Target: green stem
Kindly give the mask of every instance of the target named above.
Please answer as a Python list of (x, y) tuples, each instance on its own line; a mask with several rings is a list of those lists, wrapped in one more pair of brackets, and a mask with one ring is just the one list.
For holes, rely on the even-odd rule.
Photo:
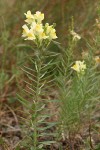
[(37, 123), (35, 118), (34, 125), (34, 150), (37, 150)]
[[(35, 111), (36, 117), (33, 123), (34, 125), (34, 136), (33, 134), (34, 138), (33, 136), (34, 140), (34, 150), (37, 150), (38, 139), (36, 138), (38, 138), (38, 134), (37, 127), (38, 127), (37, 118), (38, 114), (37, 116), (38, 111), (37, 113), (37, 108), (39, 103), (40, 93), (40, 87), (39, 89), (40, 83), (40, 77), (41, 67), (42, 59), (41, 61), (41, 56), (39, 53), (39, 57), (38, 55), (37, 60), (38, 58), (37, 63), (38, 68), (37, 73), (37, 80), (36, 91), (35, 102), (36, 100), (35, 107)], [(39, 52), (40, 52), (40, 51), (39, 50)]]

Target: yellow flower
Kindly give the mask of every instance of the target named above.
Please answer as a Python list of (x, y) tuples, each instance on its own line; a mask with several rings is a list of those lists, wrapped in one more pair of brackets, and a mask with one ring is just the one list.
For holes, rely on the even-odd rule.
[(26, 37), (29, 32), (29, 27), (28, 29), (27, 25), (24, 25), (22, 26), (23, 30), (23, 35), (21, 36)]
[(43, 26), (42, 24), (39, 24), (35, 22), (33, 22), (31, 26), (31, 30), (33, 30), (34, 34), (42, 33), (44, 31)]
[(48, 25), (50, 24), (46, 23), (45, 26), (46, 34), (49, 34), (52, 28), (53, 27)]
[(44, 25), (40, 24), (33, 23), (31, 27), (31, 29), (36, 37), (37, 38), (40, 40), (45, 39), (46, 39), (46, 36), (44, 32), (43, 26)]
[(43, 33), (43, 25), (41, 24), (37, 24), (35, 29), (36, 33)]
[(56, 34), (56, 30), (54, 29), (52, 25), (50, 27), (48, 23), (46, 23), (45, 26), (46, 31), (46, 35), (47, 35), (49, 40), (56, 39), (57, 38)]
[(99, 56), (95, 56), (95, 58), (94, 59), (97, 65), (100, 64), (100, 57)]
[(27, 25), (23, 25), (22, 28), (23, 28), (23, 32), (22, 37), (26, 37), (25, 41), (26, 40), (34, 40), (35, 38), (35, 36), (32, 30), (27, 27)]
[(31, 24), (34, 20), (34, 15), (32, 15), (30, 10), (28, 11), (26, 12), (28, 13), (24, 13), (27, 19), (24, 21), (27, 22), (29, 24)]
[(43, 45), (42, 40), (47, 39), (48, 39), (46, 43), (49, 44), (47, 43), (53, 39), (56, 39), (57, 38), (56, 34), (56, 30), (55, 30), (53, 25), (50, 26), (47, 22), (44, 26), (42, 22), (42, 21), (44, 18), (44, 14), (38, 11), (33, 15), (29, 9), (29, 11), (28, 10), (26, 14), (25, 12), (26, 20), (24, 21), (28, 23), (22, 26), (23, 30), (22, 36), (25, 37), (25, 40), (33, 40), (35, 44), (41, 43), (42, 46), (42, 43)]
[(41, 23), (44, 18), (44, 14), (38, 11), (37, 11), (35, 15), (34, 13), (34, 17), (37, 23)]
[(72, 30), (71, 32), (70, 32), (73, 37), (73, 39), (74, 41), (79, 40), (82, 38), (76, 33)]
[(56, 39), (57, 38), (56, 34), (56, 30), (54, 29), (52, 29), (49, 35), (49, 39)]
[(77, 72), (80, 73), (80, 72), (84, 72), (84, 71), (86, 68), (86, 63), (85, 65), (84, 61), (77, 61), (76, 60), (75, 65), (74, 64), (71, 68)]
[(98, 19), (96, 19), (96, 25), (98, 28), (99, 30), (100, 28), (100, 20)]
[(35, 34), (39, 40), (47, 39), (49, 37), (45, 34), (42, 24), (38, 24), (36, 25)]
[(49, 38), (47, 37), (49, 36), (45, 36), (47, 35), (43, 32), (39, 34), (39, 39), (41, 40)]

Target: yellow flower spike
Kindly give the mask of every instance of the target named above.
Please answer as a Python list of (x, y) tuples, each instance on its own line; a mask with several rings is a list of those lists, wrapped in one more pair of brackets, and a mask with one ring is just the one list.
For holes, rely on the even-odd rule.
[(44, 26), (42, 22), (42, 21), (44, 18), (44, 14), (38, 11), (34, 14), (32, 14), (30, 10), (29, 11), (28, 10), (26, 14), (25, 12), (26, 20), (24, 21), (28, 23), (22, 26), (23, 30), (22, 36), (25, 37), (25, 40), (33, 40), (35, 44), (40, 46), (41, 43), (41, 45), (45, 42), (42, 40), (46, 40), (45, 44), (46, 42), (47, 44), (51, 42), (50, 41), (57, 38), (56, 34), (56, 30), (54, 29), (54, 25), (49, 25), (47, 22)]

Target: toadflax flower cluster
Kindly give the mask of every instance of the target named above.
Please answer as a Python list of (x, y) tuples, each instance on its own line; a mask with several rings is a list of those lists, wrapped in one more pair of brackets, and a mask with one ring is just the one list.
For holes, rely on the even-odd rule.
[(47, 22), (44, 26), (42, 22), (44, 19), (44, 14), (38, 11), (34, 14), (32, 14), (30, 10), (29, 11), (28, 10), (26, 14), (25, 12), (26, 19), (25, 22), (27, 23), (22, 26), (23, 30), (22, 37), (26, 38), (24, 39), (26, 40), (30, 40), (34, 41), (35, 44), (39, 46), (41, 46), (43, 44), (44, 40), (48, 42), (45, 43), (49, 43), (52, 40), (57, 38), (56, 34), (56, 30), (55, 30), (53, 25), (49, 25)]
[(84, 61), (76, 61), (75, 63), (71, 68), (77, 72), (79, 75), (79, 73), (83, 74), (86, 68), (86, 65)]

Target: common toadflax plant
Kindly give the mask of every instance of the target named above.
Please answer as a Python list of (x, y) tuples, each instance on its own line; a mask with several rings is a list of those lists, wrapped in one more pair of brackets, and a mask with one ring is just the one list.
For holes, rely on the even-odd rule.
[[(28, 66), (21, 67), (27, 77), (27, 79), (25, 82), (27, 88), (24, 89), (24, 97), (26, 93), (27, 97), (27, 99), (20, 96), (19, 97), (20, 101), (25, 104), (26, 107), (28, 107), (30, 114), (30, 120), (28, 120), (28, 122), (29, 130), (27, 131), (28, 139), (26, 139), (27, 143), (26, 142), (25, 148), (33, 150), (41, 150), (48, 145), (54, 143), (52, 135), (51, 136), (47, 130), (48, 130), (56, 124), (51, 122), (51, 123), (46, 120), (51, 117), (50, 110), (44, 105), (48, 105), (49, 102), (47, 101), (46, 96), (47, 92), (47, 88), (52, 87), (52, 72), (51, 68), (53, 64), (52, 60), (53, 60), (54, 54), (53, 52), (49, 51), (48, 46), (51, 42), (57, 38), (56, 31), (54, 27), (54, 25), (49, 25), (49, 23), (47, 23), (43, 24), (44, 16), (44, 14), (38, 11), (34, 14), (32, 14), (30, 10), (24, 15), (26, 16), (25, 23), (22, 27), (23, 30), (22, 35), (23, 38), (32, 42), (35, 47), (32, 52), (35, 54), (27, 58), (29, 58), (29, 62)], [(46, 141), (40, 140), (45, 137), (43, 136), (47, 137), (49, 136), (49, 137)], [(31, 96), (31, 102), (27, 101), (29, 100)], [(52, 57), (51, 61), (50, 57)], [(53, 57), (52, 55), (52, 52), (53, 53)]]
[(25, 22), (27, 23), (22, 26), (23, 30), (22, 38), (23, 36), (25, 39), (26, 40), (30, 40), (32, 41), (39, 47), (43, 46), (45, 44), (46, 47), (50, 42), (52, 40), (57, 38), (56, 34), (56, 30), (54, 29), (54, 25), (49, 25), (49, 23), (46, 23), (44, 26), (42, 21), (44, 20), (44, 14), (38, 11), (34, 14), (32, 14), (30, 10), (29, 11), (28, 10), (26, 14), (25, 12), (26, 19)]

